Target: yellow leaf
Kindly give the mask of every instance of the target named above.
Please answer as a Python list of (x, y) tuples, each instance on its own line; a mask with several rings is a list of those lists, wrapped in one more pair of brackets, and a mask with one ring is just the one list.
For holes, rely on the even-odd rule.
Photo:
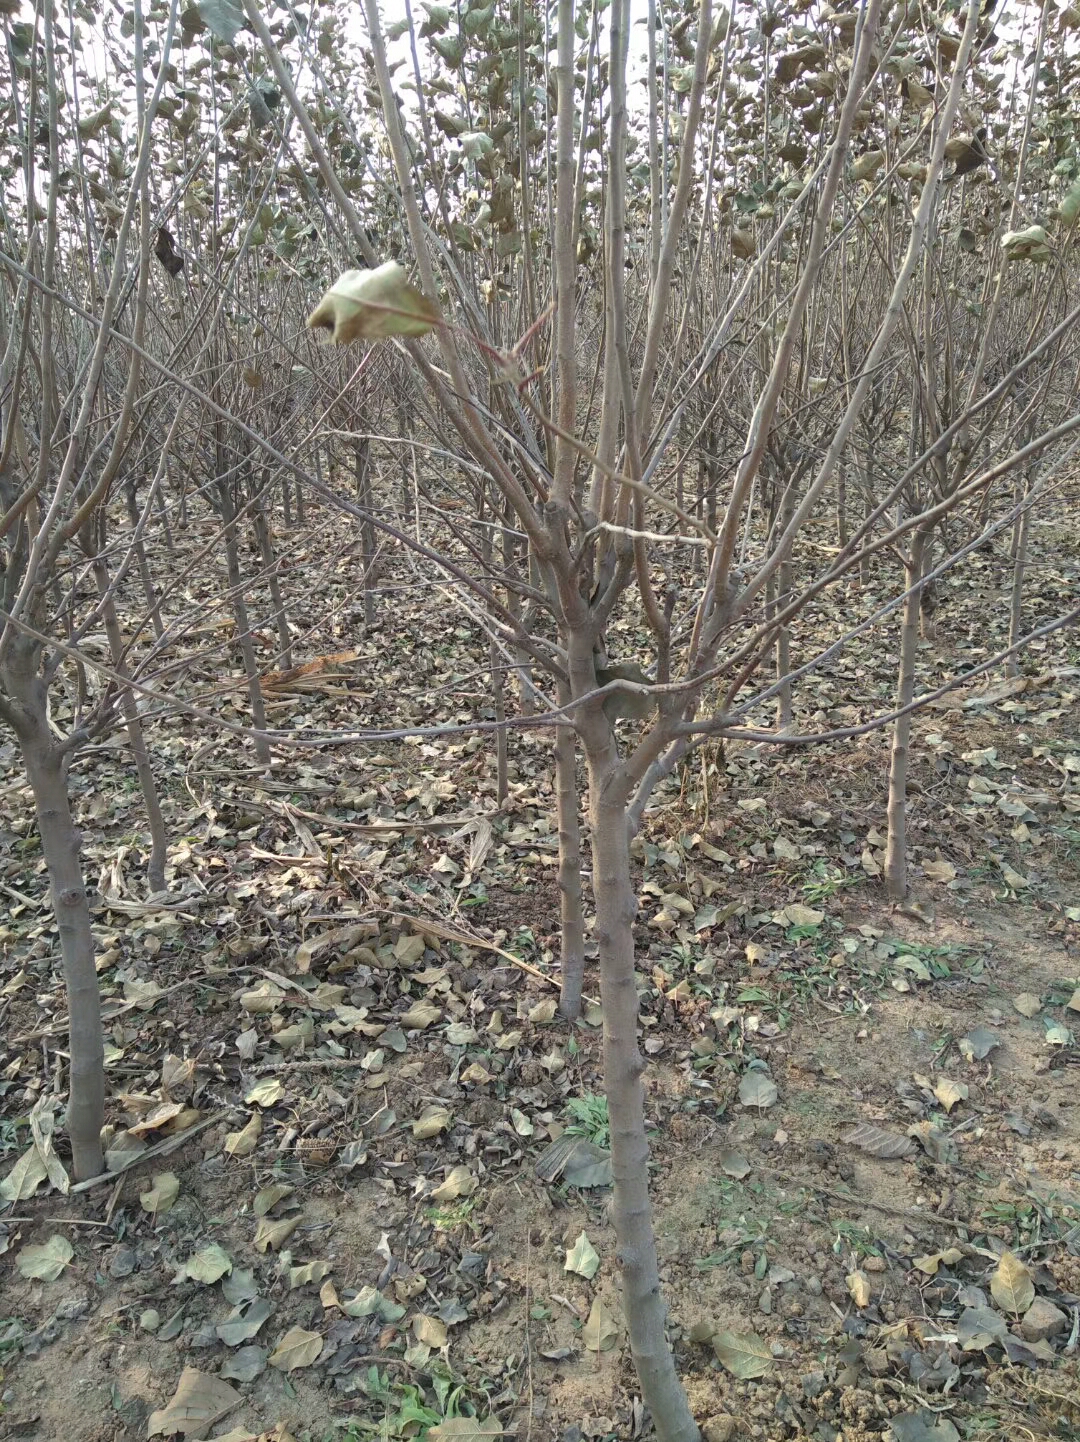
[(991, 1278), (991, 1293), (995, 1302), (1005, 1311), (1017, 1314), (1025, 1312), (1031, 1305), (1035, 1296), (1035, 1292), (1029, 1269), (1014, 1253), (1005, 1250)]
[(225, 1141), (224, 1148), (226, 1154), (239, 1158), (248, 1156), (255, 1150), (262, 1128), (262, 1121), (261, 1112), (252, 1114), (247, 1124), (241, 1131), (228, 1134)]
[(869, 1305), (871, 1298), (871, 1288), (868, 1276), (859, 1268), (846, 1275), (846, 1282), (849, 1293), (858, 1308), (864, 1308)]

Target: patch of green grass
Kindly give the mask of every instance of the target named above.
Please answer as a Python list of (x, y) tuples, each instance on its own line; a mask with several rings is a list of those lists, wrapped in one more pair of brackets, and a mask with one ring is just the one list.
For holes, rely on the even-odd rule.
[(593, 1093), (586, 1093), (577, 1097), (570, 1097), (565, 1106), (573, 1119), (566, 1129), (568, 1134), (586, 1137), (596, 1145), (606, 1149), (610, 1147), (610, 1128), (606, 1096)]

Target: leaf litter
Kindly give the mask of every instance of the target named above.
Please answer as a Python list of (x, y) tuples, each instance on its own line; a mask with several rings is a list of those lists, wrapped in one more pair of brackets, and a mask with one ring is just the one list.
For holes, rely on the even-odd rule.
[[(553, 799), (546, 746), (514, 736), (510, 803), (494, 809), (490, 757), (468, 739), (321, 762), (287, 759), (269, 777), (245, 776), (211, 748), (190, 772), (192, 791), (171, 799), (170, 902), (146, 905), (120, 837), (138, 827), (107, 753), (87, 766), (87, 861), (106, 878), (94, 916), (108, 1026), (111, 1164), (138, 1164), (107, 1188), (73, 1194), (52, 1134), (60, 1111), (31, 1034), (64, 1035), (63, 993), (42, 961), (52, 937), (41, 880), (4, 852), (9, 878), (39, 904), (8, 916), (5, 1062), (13, 1130), (3, 1161), (4, 1237), (16, 1260), (3, 1340), (16, 1383), (75, 1365), (75, 1343), (98, 1311), (133, 1319), (124, 1345), (146, 1360), (153, 1383), (126, 1396), (163, 1435), (209, 1436), (241, 1405), (236, 1437), (267, 1437), (347, 1405), (375, 1419), (411, 1373), (432, 1406), (446, 1366), (479, 1412), (494, 1397), (497, 1416), (431, 1421), (429, 1437), (496, 1436), (515, 1419), (530, 1354), (566, 1427), (607, 1409), (629, 1436), (633, 1407), (606, 1360), (624, 1356), (625, 1338), (609, 1292), (608, 1145), (567, 1132), (569, 1099), (601, 1092), (597, 1005), (572, 1031), (558, 1021), (553, 999), (558, 901), (551, 865)], [(783, 1399), (794, 1434), (859, 1407), (900, 1442), (945, 1441), (970, 1414), (1025, 1419), (1052, 1393), (1059, 1412), (1077, 1395), (1075, 1335), (1080, 1282), (1071, 1073), (1079, 993), (1076, 873), (1059, 867), (1059, 893), (1040, 859), (1076, 822), (1076, 772), (1060, 766), (1077, 679), (1052, 664), (1023, 691), (967, 697), (915, 719), (914, 771), (939, 799), (934, 825), (912, 818), (916, 907), (890, 914), (879, 892), (882, 757), (870, 738), (861, 762), (762, 756), (734, 746), (720, 775), (739, 802), (696, 815), (693, 784), (679, 812), (658, 810), (634, 845), (656, 1210), (681, 1370), (704, 1394), (750, 1418)], [(401, 701), (397, 720), (429, 720), (428, 691), (368, 644), (294, 693), (296, 709), (377, 708), (360, 678), (376, 668)], [(299, 1403), (281, 1417), (253, 1409), (268, 1369), (288, 1377)], [(484, 664), (484, 639), (466, 629), (440, 667), (446, 680)], [(886, 694), (893, 678), (868, 653), (862, 685)], [(834, 721), (845, 709), (824, 679), (818, 701)], [(179, 735), (168, 742), (182, 770), (198, 747)], [(149, 1298), (161, 1312), (152, 1332), (133, 1326)]]

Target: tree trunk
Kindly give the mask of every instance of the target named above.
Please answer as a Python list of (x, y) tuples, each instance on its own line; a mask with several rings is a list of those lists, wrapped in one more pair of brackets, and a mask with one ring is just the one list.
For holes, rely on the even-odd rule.
[[(233, 502), (226, 483), (218, 487), (224, 521), (223, 529), (231, 602), (250, 697), (253, 725), (260, 733), (266, 730), (266, 717), (243, 585)], [(264, 737), (257, 736), (254, 743), (256, 755), (262, 764), (268, 766), (271, 761), (270, 747)]]
[(496, 767), (497, 803), (501, 808), (508, 798), (508, 736), (505, 724), (506, 717), (505, 670), (502, 664), (502, 657), (493, 637), (489, 641), (489, 663), (491, 671), (491, 683), (494, 718), (497, 724), (496, 736)]
[[(121, 693), (120, 702), (145, 806), (151, 845), (147, 869), (150, 894), (165, 891), (165, 867), (167, 856), (167, 837), (155, 780), (135, 695), (129, 688)], [(114, 670), (123, 677), (127, 675), (122, 633), (113, 597), (109, 593), (110, 576), (106, 562), (98, 556), (92, 567), (99, 596), (103, 599), (103, 620)]]
[[(1010, 647), (1016, 645), (1022, 635), (1022, 613), (1023, 591), (1028, 559), (1030, 507), (1025, 507), (1014, 521), (1011, 545), (1013, 570), (1011, 587), (1008, 643)], [(1006, 661), (1005, 670), (1006, 676), (1013, 677), (1019, 674), (1018, 656), (1014, 655)], [(1034, 478), (1030, 473), (1025, 476), (1024, 496), (1030, 489)]]
[[(164, 634), (164, 628), (161, 616), (159, 599), (148, 564), (144, 543), (140, 537), (134, 540), (134, 550), (148, 612), (156, 638), (160, 640)], [(138, 510), (134, 478), (130, 478), (125, 487), (125, 499), (127, 512), (133, 531), (137, 531), (140, 519)]]
[[(894, 721), (887, 805), (888, 831), (885, 870), (887, 894), (894, 903), (903, 900), (907, 893), (907, 865), (906, 802), (912, 717), (905, 713)], [(910, 554), (905, 565), (905, 580), (908, 593), (905, 600), (900, 641), (900, 659), (895, 703), (897, 710), (906, 707), (913, 698), (921, 603), (921, 588), (918, 584), (923, 574), (924, 553), (928, 537), (921, 529), (914, 534)]]
[(280, 659), (278, 664), (285, 669), (291, 669), (294, 663), (291, 645), (291, 634), (286, 610), (281, 590), (277, 561), (263, 498), (270, 493), (268, 482), (262, 492), (252, 503), (252, 519), (261, 558), (267, 579), (278, 635)]
[[(561, 977), (560, 1010), (564, 1017), (574, 1021), (580, 1016), (584, 968), (584, 931), (581, 877), (581, 847), (579, 801), (576, 773), (577, 759), (577, 737), (571, 726), (556, 727), (555, 748), (555, 773), (559, 854)], [(570, 700), (570, 688), (564, 684), (559, 687), (559, 701), (563, 705)]]
[[(364, 618), (366, 627), (370, 629), (375, 624), (375, 571), (376, 541), (375, 528), (369, 514), (361, 522), (361, 553), (363, 572)], [(370, 474), (370, 443), (367, 438), (354, 441), (354, 460), (357, 502), (369, 513), (373, 510), (373, 501)]]
[(36, 673), (36, 650), (16, 641), (4, 678), (4, 688), (17, 708), (13, 722), (34, 801), (50, 886), (51, 903), (58, 928), (69, 1015), (69, 1095), (67, 1125), (76, 1180), (84, 1180), (104, 1172), (101, 1132), (104, 1121), (104, 1054), (100, 996), (89, 907), (80, 860), (80, 838), (71, 812), (64, 755), (48, 727), (46, 685)]
[(660, 1442), (698, 1442), (699, 1435), (665, 1333), (666, 1309), (661, 1295), (648, 1186), (648, 1145), (645, 1128), (642, 1056), (638, 1044), (639, 1013), (632, 925), (637, 906), (630, 874), (629, 832), (625, 805), (609, 800), (617, 762), (610, 753), (589, 757), (589, 774), (592, 863), (604, 1033), (604, 1075), (607, 1092), (614, 1182), (613, 1215), (622, 1288), (622, 1303), (637, 1375)]

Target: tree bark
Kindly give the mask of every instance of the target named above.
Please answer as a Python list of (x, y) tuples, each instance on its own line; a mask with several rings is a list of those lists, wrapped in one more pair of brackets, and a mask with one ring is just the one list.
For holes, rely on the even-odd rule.
[[(887, 809), (888, 829), (885, 870), (886, 887), (889, 898), (895, 902), (903, 900), (908, 890), (907, 867), (906, 804), (912, 718), (909, 713), (898, 716), (894, 723), (890, 767)], [(921, 605), (921, 586), (924, 555), (928, 534), (919, 529), (913, 536), (911, 550), (905, 565), (906, 597), (903, 612), (900, 642), (900, 655), (895, 703), (897, 710), (906, 707), (913, 698)]]
[[(579, 804), (576, 774), (577, 756), (577, 735), (570, 726), (558, 726), (555, 739), (555, 770), (559, 848), (559, 866), (561, 973), (560, 1011), (566, 1019), (575, 1020), (580, 1016), (584, 968), (584, 932), (581, 878), (581, 846)], [(564, 705), (570, 698), (569, 686), (559, 685), (559, 702)]]
[(637, 1375), (660, 1442), (698, 1442), (699, 1435), (666, 1338), (666, 1309), (661, 1295), (648, 1185), (649, 1150), (645, 1127), (642, 1057), (638, 1045), (639, 1010), (632, 925), (637, 908), (630, 873), (629, 832), (625, 805), (609, 797), (617, 761), (610, 757), (589, 756), (589, 774), (592, 865), (604, 1030), (604, 1072), (609, 1114), (614, 1185), (613, 1215), (622, 1285), (622, 1303)]
[[(167, 856), (167, 836), (157, 788), (135, 695), (129, 688), (121, 693), (120, 703), (142, 793), (146, 813), (151, 845), (147, 869), (148, 882), (151, 894), (166, 890), (165, 867)], [(98, 594), (103, 600), (103, 622), (109, 644), (113, 667), (122, 677), (127, 675), (122, 632), (113, 597), (109, 593), (110, 576), (106, 562), (99, 556), (93, 563), (93, 571)]]
[(36, 672), (36, 648), (18, 640), (14, 645), (2, 683), (12, 703), (11, 716), (34, 800), (43, 853), (49, 878), (51, 902), (58, 929), (69, 1016), (69, 1094), (67, 1124), (76, 1180), (85, 1180), (105, 1171), (101, 1135), (104, 1118), (104, 1050), (100, 999), (89, 907), (80, 858), (80, 839), (70, 807), (64, 754), (48, 727), (46, 684)]

